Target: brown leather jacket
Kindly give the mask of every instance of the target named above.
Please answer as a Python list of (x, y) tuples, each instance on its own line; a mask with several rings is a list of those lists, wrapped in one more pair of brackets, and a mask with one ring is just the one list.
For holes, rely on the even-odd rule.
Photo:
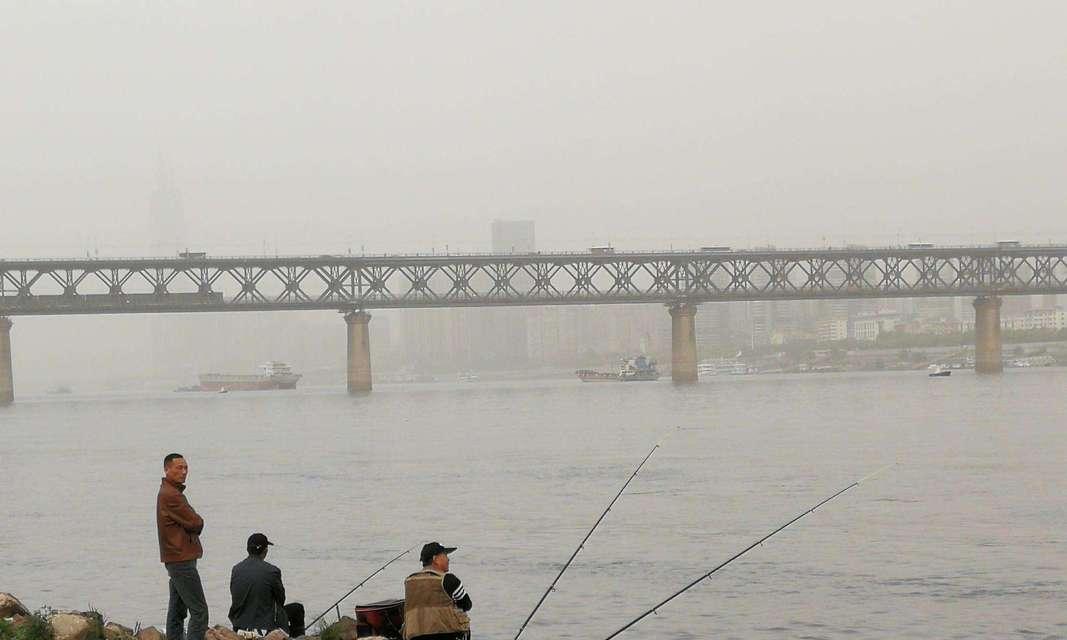
[(191, 506), (183, 493), (185, 485), (172, 482), (163, 477), (157, 499), (157, 528), (161, 562), (166, 563), (187, 561), (201, 558), (203, 554), (199, 536), (204, 526), (204, 521)]

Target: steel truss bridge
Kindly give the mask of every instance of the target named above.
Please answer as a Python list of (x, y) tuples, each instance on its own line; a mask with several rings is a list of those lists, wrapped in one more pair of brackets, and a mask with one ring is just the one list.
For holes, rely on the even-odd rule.
[(253, 311), (276, 310), (407, 308), (629, 303), (696, 303), (722, 301), (1013, 295), (1067, 293), (1067, 246), (1030, 246), (663, 252), (541, 253), (506, 255), (403, 255), (372, 257), (329, 255), (297, 257), (230, 257), (0, 260), (0, 315), (31, 315)]

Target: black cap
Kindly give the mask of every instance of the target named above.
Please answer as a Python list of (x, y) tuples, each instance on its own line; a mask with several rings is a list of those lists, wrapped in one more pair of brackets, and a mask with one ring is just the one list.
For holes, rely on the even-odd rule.
[(249, 536), (247, 543), (247, 548), (249, 552), (260, 553), (269, 545), (273, 545), (273, 543), (269, 541), (265, 534), (256, 532)]
[(424, 545), (421, 551), (420, 558), (421, 561), (424, 566), (430, 564), (435, 556), (441, 553), (449, 554), (455, 551), (459, 547), (447, 547), (443, 546), (438, 542), (434, 541)]

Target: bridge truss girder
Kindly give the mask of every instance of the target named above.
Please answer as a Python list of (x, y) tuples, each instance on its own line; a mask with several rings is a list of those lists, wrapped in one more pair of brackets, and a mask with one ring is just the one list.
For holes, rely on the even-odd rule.
[(586, 304), (700, 302), (765, 300), (1014, 295), (1067, 293), (1067, 247), (1026, 247), (1011, 249), (994, 248), (777, 251), (627, 253), (595, 255), (585, 253), (476, 256), (307, 257), (168, 259), (0, 260), (0, 315), (37, 315), (329, 309), (349, 309)]

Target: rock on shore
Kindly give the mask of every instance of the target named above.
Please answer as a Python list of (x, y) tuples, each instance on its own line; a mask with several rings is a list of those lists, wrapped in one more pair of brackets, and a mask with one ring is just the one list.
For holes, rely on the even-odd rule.
[(29, 612), (14, 595), (7, 593), (0, 592), (0, 618), (11, 618), (17, 615), (24, 616), (28, 616)]
[[(135, 633), (131, 628), (112, 621), (104, 624), (102, 615), (94, 611), (86, 612), (64, 611), (58, 613), (46, 608), (32, 616), (42, 616), (46, 619), (54, 634), (54, 640), (167, 640), (165, 634), (153, 626), (142, 628)], [(28, 623), (32, 620), (30, 611), (11, 593), (0, 592), (0, 620), (7, 619), (17, 625)], [(356, 621), (346, 616), (330, 627), (336, 632), (335, 640), (356, 640)], [(243, 640), (230, 628), (219, 624), (206, 630), (205, 640)], [(280, 630), (275, 630), (261, 640), (286, 640), (289, 636)], [(318, 635), (308, 635), (306, 640), (319, 640)]]
[(56, 613), (47, 618), (55, 634), (55, 640), (88, 640), (93, 633), (96, 621), (89, 615), (78, 613)]

